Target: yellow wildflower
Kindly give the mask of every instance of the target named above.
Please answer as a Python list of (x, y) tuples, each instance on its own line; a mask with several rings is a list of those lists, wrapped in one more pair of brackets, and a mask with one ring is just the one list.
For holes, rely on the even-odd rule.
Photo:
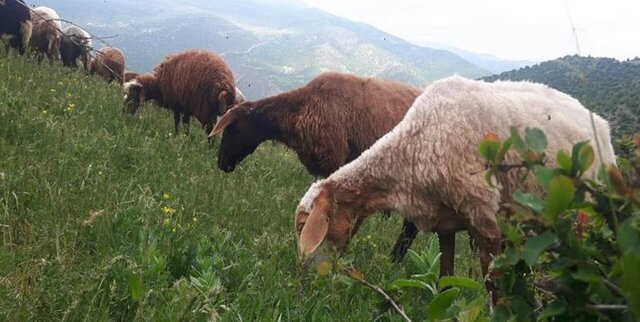
[(162, 197), (164, 200), (168, 200), (170, 199), (170, 195), (167, 193), (163, 193)]
[(165, 218), (163, 222), (164, 224), (165, 225), (171, 224), (170, 223), (170, 219), (166, 218), (166, 220)]
[(193, 217), (192, 220), (194, 223), (198, 222), (198, 218), (197, 217)]
[(174, 208), (165, 206), (161, 208), (163, 209), (162, 210), (165, 215), (167, 215), (167, 216), (172, 214), (175, 213), (176, 210)]
[(48, 110), (44, 109), (43, 111), (42, 109), (42, 114), (47, 115), (48, 114)]

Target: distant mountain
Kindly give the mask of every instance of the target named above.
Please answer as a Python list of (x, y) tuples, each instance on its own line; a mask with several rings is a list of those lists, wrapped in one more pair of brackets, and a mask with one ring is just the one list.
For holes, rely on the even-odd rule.
[[(123, 49), (127, 57), (127, 67), (137, 71), (149, 71), (168, 54), (191, 48), (210, 49), (222, 55), (232, 68), (238, 80), (238, 85), (251, 100), (300, 86), (324, 71), (330, 70), (348, 72), (359, 75), (393, 79), (422, 87), (431, 81), (454, 73), (473, 78), (490, 75), (491, 73), (448, 51), (431, 49), (418, 46), (362, 23), (353, 22), (310, 7), (298, 0), (239, 0), (230, 2), (219, 0), (152, 1), (130, 0), (44, 0), (36, 4), (49, 6), (57, 10), (60, 16), (86, 27), (90, 33), (100, 36), (117, 35), (116, 39), (105, 39), (108, 43)], [(103, 46), (97, 41), (95, 47)]]
[(410, 40), (411, 42), (421, 46), (449, 51), (478, 66), (496, 74), (536, 64), (538, 62), (526, 60), (508, 60), (499, 58), (489, 54), (476, 53), (444, 44), (423, 39), (418, 39), (414, 40)]
[(631, 134), (640, 133), (640, 58), (624, 61), (620, 61), (610, 58), (600, 58), (573, 56), (568, 56), (558, 59), (484, 78), (484, 80), (493, 81), (498, 79), (519, 80), (528, 80), (546, 84), (554, 88), (569, 94), (578, 99), (588, 108), (609, 120), (614, 136), (620, 136), (624, 134)]

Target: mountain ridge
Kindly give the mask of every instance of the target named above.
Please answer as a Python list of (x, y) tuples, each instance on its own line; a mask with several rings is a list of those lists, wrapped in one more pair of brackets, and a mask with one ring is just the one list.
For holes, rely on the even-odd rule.
[(148, 72), (168, 54), (192, 48), (213, 50), (223, 56), (238, 78), (238, 87), (251, 99), (272, 95), (301, 86), (320, 73), (328, 70), (352, 73), (362, 76), (392, 79), (421, 87), (436, 79), (456, 74), (472, 78), (490, 75), (491, 73), (450, 52), (421, 47), (363, 23), (351, 21), (308, 6), (300, 1), (284, 0), (276, 2), (249, 0), (238, 1), (231, 5), (221, 1), (188, 0), (177, 3), (163, 0), (150, 2), (113, 0), (100, 2), (81, 0), (69, 2), (49, 0), (41, 3), (57, 10), (60, 16), (84, 26), (95, 35), (119, 35), (107, 42), (124, 50), (128, 67), (139, 72)]

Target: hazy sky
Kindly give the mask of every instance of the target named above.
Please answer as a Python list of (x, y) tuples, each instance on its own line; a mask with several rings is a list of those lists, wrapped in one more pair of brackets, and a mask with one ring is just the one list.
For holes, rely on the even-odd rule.
[(443, 43), (479, 53), (489, 53), (504, 59), (517, 59), (546, 60), (577, 52), (572, 23), (575, 28), (581, 55), (603, 56), (624, 59), (640, 56), (640, 0), (453, 0), (303, 0), (309, 5), (349, 19), (364, 22), (410, 41), (420, 39)]

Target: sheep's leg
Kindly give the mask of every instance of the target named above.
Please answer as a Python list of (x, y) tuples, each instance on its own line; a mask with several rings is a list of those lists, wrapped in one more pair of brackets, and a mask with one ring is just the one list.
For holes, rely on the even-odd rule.
[(402, 230), (394, 247), (391, 253), (392, 259), (393, 262), (397, 263), (401, 262), (411, 245), (413, 241), (417, 235), (418, 231), (417, 227), (412, 223), (404, 219)]
[(351, 230), (351, 237), (352, 237), (356, 234), (364, 220), (364, 217), (360, 216), (361, 217), (357, 217), (356, 221), (352, 229)]
[(176, 110), (174, 110), (174, 135), (176, 135), (177, 137), (178, 131), (178, 125), (180, 121), (180, 112)]
[(483, 216), (475, 217), (475, 220), (472, 220), (471, 227), (469, 227), (469, 232), (474, 241), (479, 251), (482, 274), (486, 277), (485, 286), (491, 295), (492, 303), (496, 303), (497, 297), (496, 291), (493, 279), (489, 271), (489, 266), (494, 257), (501, 252), (502, 239), (495, 215), (491, 215), (489, 216)]
[(190, 119), (191, 115), (189, 114), (183, 114), (182, 121), (185, 134), (185, 135), (189, 135), (189, 131)]
[(454, 274), (454, 262), (455, 244), (455, 240), (456, 232), (438, 232), (438, 236), (440, 247), (441, 254), (440, 263), (440, 276), (449, 276)]

